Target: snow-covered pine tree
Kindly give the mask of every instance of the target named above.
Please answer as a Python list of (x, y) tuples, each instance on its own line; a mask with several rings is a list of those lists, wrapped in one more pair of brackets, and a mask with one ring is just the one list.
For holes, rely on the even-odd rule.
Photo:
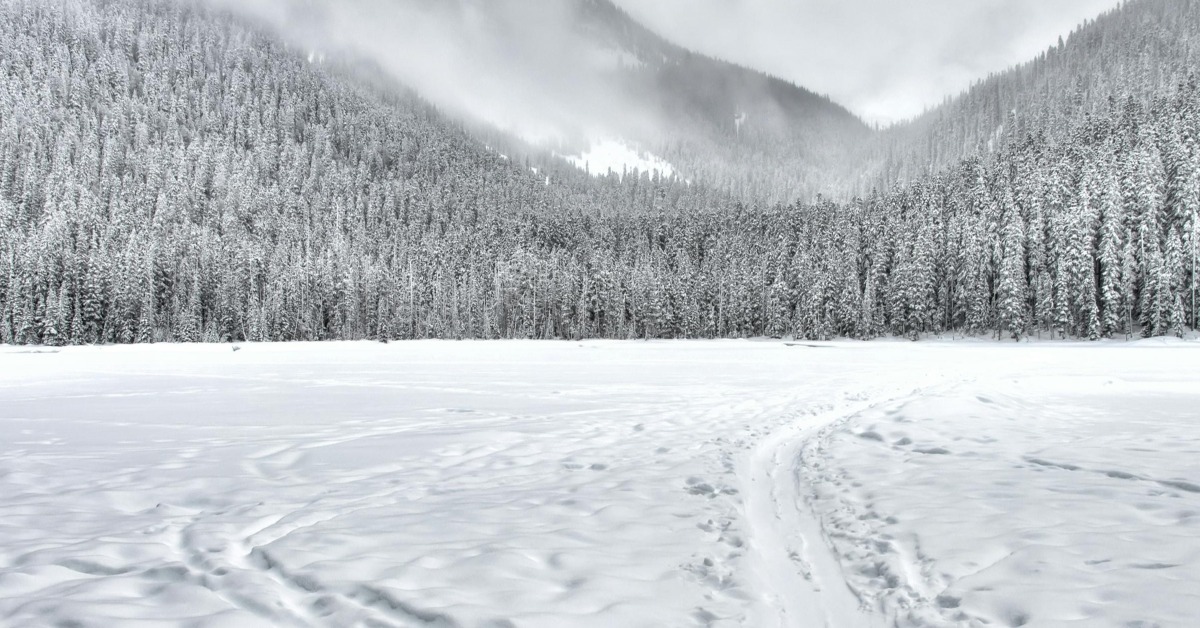
[(1028, 323), (1028, 284), (1026, 268), (1027, 253), (1025, 245), (1026, 241), (1024, 221), (1009, 190), (1006, 186), (999, 199), (1000, 211), (1000, 252), (999, 275), (997, 290), (998, 328), (1007, 335), (1018, 340), (1025, 334)]

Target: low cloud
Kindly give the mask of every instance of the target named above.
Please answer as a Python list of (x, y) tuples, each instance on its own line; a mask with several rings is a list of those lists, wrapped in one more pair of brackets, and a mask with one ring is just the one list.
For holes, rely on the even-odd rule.
[(698, 51), (763, 70), (832, 97), (868, 121), (886, 123), (910, 118), (969, 87), (975, 80), (1032, 58), (1083, 21), (1119, 5), (1121, 0), (775, 0), (616, 0), (626, 11), (675, 42)]
[(320, 53), (336, 53), (372, 61), (391, 76), (444, 109), (492, 124), (534, 143), (617, 132), (602, 128), (616, 120), (618, 125), (644, 124), (635, 108), (602, 77), (606, 64), (612, 63), (594, 41), (579, 35), (576, 4), (554, 0), (203, 0), (226, 9), (248, 15), (276, 29), (294, 45), (304, 46)]

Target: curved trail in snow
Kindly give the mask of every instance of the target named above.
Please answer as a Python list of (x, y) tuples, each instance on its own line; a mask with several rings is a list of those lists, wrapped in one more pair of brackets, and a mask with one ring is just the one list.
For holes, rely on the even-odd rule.
[(920, 627), (954, 625), (1062, 625), (1084, 616), (1099, 624), (1190, 625), (1200, 573), (1200, 536), (1193, 534), (1200, 509), (1200, 429), (1195, 420), (1200, 347), (1185, 343), (1040, 346), (968, 344), (697, 342), (413, 343), (215, 346), (70, 347), (53, 354), (0, 351), (0, 512), (0, 625), (119, 624), (143, 619), (166, 627), (444, 625), (468, 628), (750, 627)]
[(803, 457), (803, 450), (813, 436), (872, 409), (921, 396), (928, 386), (902, 394), (892, 394), (806, 417), (801, 416), (760, 442), (744, 462), (743, 483), (745, 525), (749, 539), (748, 569), (762, 595), (749, 615), (754, 625), (787, 628), (827, 627), (834, 628), (883, 628), (885, 617), (873, 612), (847, 583), (841, 562), (828, 540), (825, 528), (810, 506), (811, 486), (806, 478), (813, 471)]

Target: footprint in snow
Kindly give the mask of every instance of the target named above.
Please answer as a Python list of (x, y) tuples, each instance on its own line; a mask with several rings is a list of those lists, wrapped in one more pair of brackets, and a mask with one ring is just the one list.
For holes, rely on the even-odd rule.
[(1062, 463), (1057, 463), (1039, 458), (1027, 457), (1024, 459), (1032, 464), (1044, 467), (1060, 469), (1070, 471), (1076, 471), (1080, 470), (1080, 467), (1073, 465)]
[(1127, 472), (1114, 470), (1105, 472), (1105, 475), (1111, 478), (1127, 480), (1138, 480), (1143, 479), (1138, 476)]
[(961, 603), (961, 598), (946, 594), (943, 594), (936, 597), (936, 602), (939, 607), (945, 609), (958, 609)]
[(1173, 488), (1187, 492), (1194, 493), (1200, 493), (1200, 485), (1194, 484), (1190, 482), (1175, 480), (1164, 480), (1159, 482), (1159, 484), (1171, 488)]
[(686, 479), (686, 489), (689, 494), (703, 496), (711, 498), (721, 495), (735, 495), (739, 493), (737, 489), (727, 486), (716, 487), (704, 481), (700, 478), (693, 476)]

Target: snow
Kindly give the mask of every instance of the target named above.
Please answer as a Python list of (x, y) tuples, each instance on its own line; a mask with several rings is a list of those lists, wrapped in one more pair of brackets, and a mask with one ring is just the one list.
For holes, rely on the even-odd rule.
[(849, 585), (903, 626), (1014, 625), (1190, 625), (1200, 613), (1200, 437), (1200, 395), (1194, 370), (1163, 379), (1113, 370), (1114, 376), (1071, 377), (1047, 374), (934, 391), (857, 415), (805, 444), (803, 469), (814, 485), (809, 497), (844, 567)]
[(588, 149), (578, 155), (564, 156), (567, 161), (581, 170), (586, 170), (595, 176), (604, 176), (611, 172), (621, 175), (636, 170), (643, 173), (657, 172), (664, 177), (670, 177), (674, 172), (673, 167), (667, 162), (649, 152), (638, 150), (621, 140), (605, 139), (590, 142)]
[(631, 342), (441, 342), (218, 345), (0, 349), (0, 625), (306, 626), (385, 625), (482, 626), (1177, 626), (1200, 615), (1200, 343), (1188, 342), (998, 344), (978, 342), (917, 343)]
[(484, 148), (487, 152), (495, 154), (501, 159), (506, 161), (511, 160), (507, 154), (501, 153), (495, 148), (489, 145), (484, 144)]

